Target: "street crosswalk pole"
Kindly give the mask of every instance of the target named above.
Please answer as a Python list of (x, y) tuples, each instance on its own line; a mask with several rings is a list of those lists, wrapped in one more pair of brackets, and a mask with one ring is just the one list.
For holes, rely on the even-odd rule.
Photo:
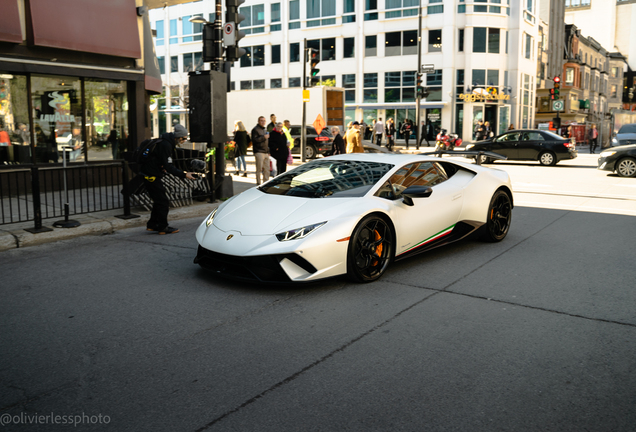
[(63, 183), (65, 194), (66, 202), (64, 205), (64, 220), (58, 221), (52, 224), (54, 227), (63, 228), (72, 228), (77, 227), (81, 225), (79, 221), (73, 220), (69, 220), (69, 197), (67, 183), (67, 166), (66, 162), (68, 156), (69, 158), (70, 151), (74, 149), (72, 146), (63, 146)]

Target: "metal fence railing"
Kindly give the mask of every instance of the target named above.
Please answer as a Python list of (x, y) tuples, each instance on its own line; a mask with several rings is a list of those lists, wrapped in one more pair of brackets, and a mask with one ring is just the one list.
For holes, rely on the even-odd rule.
[[(111, 210), (124, 209), (123, 218), (133, 217), (131, 213), (131, 206), (141, 206), (147, 209), (151, 209), (152, 203), (143, 186), (143, 180), (132, 171), (127, 160), (91, 164), (73, 164), (66, 167), (55, 165), (16, 165), (0, 169), (0, 225), (34, 221), (34, 228), (28, 231), (36, 232), (42, 229), (42, 220), (52, 218)], [(173, 207), (191, 205), (194, 199), (204, 200), (213, 196), (214, 185), (208, 182), (214, 178), (203, 173), (199, 180), (181, 179), (167, 175), (162, 178)], [(175, 160), (174, 164), (185, 171), (193, 158)], [(64, 214), (67, 206), (69, 214)]]

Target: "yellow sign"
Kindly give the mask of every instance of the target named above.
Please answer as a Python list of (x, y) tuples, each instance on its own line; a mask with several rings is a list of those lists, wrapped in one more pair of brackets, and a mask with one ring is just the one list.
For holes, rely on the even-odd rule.
[(303, 90), (303, 102), (309, 102), (310, 100), (310, 91), (308, 90)]
[(467, 102), (486, 101), (490, 100), (493, 101), (506, 100), (510, 100), (510, 96), (502, 93), (497, 94), (483, 93), (475, 94), (477, 93), (466, 93), (464, 94), (459, 94), (459, 98)]

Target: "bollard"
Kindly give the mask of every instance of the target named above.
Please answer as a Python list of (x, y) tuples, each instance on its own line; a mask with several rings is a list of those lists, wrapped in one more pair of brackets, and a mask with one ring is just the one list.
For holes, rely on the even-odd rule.
[(43, 232), (54, 231), (50, 228), (42, 226), (41, 202), (40, 195), (39, 170), (37, 166), (31, 166), (31, 184), (33, 204), (34, 218), (34, 228), (29, 228), (25, 230), (34, 234)]
[(128, 178), (128, 165), (127, 161), (123, 160), (122, 163), (122, 181), (123, 183), (122, 188), (122, 192), (124, 196), (124, 215), (116, 215), (117, 218), (124, 219), (131, 219), (140, 217), (140, 215), (134, 214), (131, 213), (130, 198), (131, 193), (130, 186)]
[(53, 227), (64, 228), (72, 228), (80, 226), (82, 224), (78, 221), (74, 220), (69, 220), (69, 199), (67, 183), (67, 176), (66, 163), (68, 155), (68, 149), (73, 149), (73, 146), (63, 146), (63, 180), (66, 202), (64, 205), (64, 220), (57, 221), (53, 223)]

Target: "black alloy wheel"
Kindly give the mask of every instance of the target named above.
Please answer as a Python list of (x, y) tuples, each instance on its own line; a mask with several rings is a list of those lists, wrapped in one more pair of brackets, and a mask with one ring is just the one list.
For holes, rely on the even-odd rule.
[(556, 158), (553, 153), (547, 151), (543, 151), (539, 156), (539, 161), (541, 165), (547, 166), (551, 166), (556, 164)]
[(616, 165), (616, 171), (620, 177), (636, 177), (636, 160), (629, 157), (627, 157), (620, 160)]
[(392, 230), (385, 220), (378, 216), (371, 215), (365, 218), (357, 225), (350, 239), (347, 258), (347, 274), (350, 279), (357, 282), (371, 282), (380, 278), (386, 270), (394, 257), (394, 243)]
[(494, 242), (499, 242), (505, 238), (509, 230), (512, 216), (512, 203), (510, 198), (507, 193), (502, 190), (498, 190), (492, 197), (488, 210), (487, 221), (482, 230), (483, 234), (482, 236), (485, 241)]

